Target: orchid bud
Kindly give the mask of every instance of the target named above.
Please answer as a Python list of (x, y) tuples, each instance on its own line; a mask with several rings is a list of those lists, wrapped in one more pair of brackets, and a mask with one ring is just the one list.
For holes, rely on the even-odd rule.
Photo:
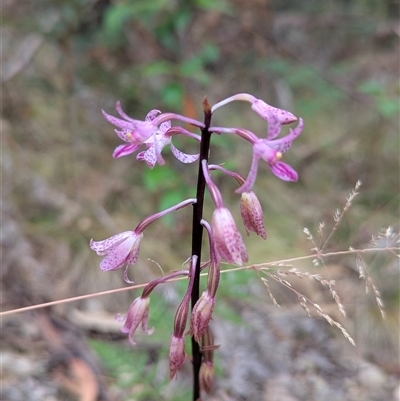
[(214, 385), (214, 366), (213, 362), (205, 361), (203, 360), (201, 364), (199, 376), (200, 386), (200, 388), (208, 394), (210, 393), (212, 388)]
[(249, 260), (246, 248), (242, 238), (236, 226), (233, 218), (229, 210), (226, 207), (216, 208), (212, 217), (212, 229), (216, 251), (220, 257), (220, 258), (225, 260), (229, 263), (234, 263), (241, 265)]
[(176, 375), (177, 371), (181, 368), (185, 361), (185, 341), (183, 336), (178, 336), (172, 335), (171, 338), (169, 353), (170, 378), (171, 379)]
[(137, 297), (132, 303), (130, 307), (126, 316), (117, 316), (117, 320), (120, 321), (125, 319), (125, 325), (121, 328), (121, 332), (125, 333), (129, 333), (129, 338), (130, 342), (134, 345), (136, 344), (133, 339), (133, 336), (140, 323), (141, 323), (143, 331), (149, 335), (153, 333), (154, 329), (148, 329), (148, 318), (150, 298), (146, 297)]
[(201, 339), (202, 361), (199, 374), (200, 388), (208, 394), (210, 393), (214, 384), (214, 366), (213, 362), (214, 352), (219, 346), (214, 344), (214, 338), (210, 327), (207, 327)]
[(206, 289), (198, 300), (195, 305), (192, 311), (190, 323), (190, 333), (195, 339), (198, 343), (204, 333), (211, 319), (215, 303), (215, 298), (210, 296), (209, 292)]
[(248, 191), (241, 194), (240, 208), (241, 214), (246, 231), (247, 236), (249, 236), (251, 231), (255, 232), (256, 234), (260, 236), (264, 239), (266, 239), (266, 232), (263, 219), (263, 213), (261, 205), (256, 195), (253, 191)]

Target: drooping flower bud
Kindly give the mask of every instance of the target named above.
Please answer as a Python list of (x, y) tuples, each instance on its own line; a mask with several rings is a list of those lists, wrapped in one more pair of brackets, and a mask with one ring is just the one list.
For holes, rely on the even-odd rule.
[(183, 299), (178, 307), (174, 321), (174, 331), (171, 339), (169, 355), (170, 369), (170, 379), (172, 379), (185, 361), (185, 340), (184, 340), (186, 324), (189, 310), (189, 306), (193, 285), (198, 258), (198, 255), (192, 255), (190, 263), (189, 278), (189, 282), (187, 290)]
[(221, 259), (223, 259), (229, 263), (234, 263), (240, 265), (248, 261), (248, 256), (246, 248), (241, 235), (236, 226), (233, 218), (229, 210), (225, 207), (215, 208), (212, 218), (212, 229), (215, 247), (217, 252)]
[(171, 338), (169, 353), (170, 380), (176, 375), (177, 371), (181, 368), (185, 361), (185, 341), (183, 336), (179, 337), (172, 335)]
[(208, 394), (210, 393), (214, 384), (214, 367), (213, 360), (214, 352), (219, 346), (214, 344), (214, 338), (210, 328), (208, 326), (201, 339), (202, 362), (201, 364), (199, 376), (200, 384), (200, 388)]
[(264, 224), (264, 218), (262, 208), (257, 196), (253, 191), (248, 191), (241, 194), (240, 208), (241, 214), (246, 231), (247, 236), (249, 236), (251, 231), (255, 232), (256, 234), (260, 236), (264, 239), (266, 239), (266, 232)]
[(130, 307), (126, 316), (116, 316), (118, 321), (125, 320), (125, 325), (121, 328), (121, 332), (125, 333), (129, 333), (129, 338), (130, 342), (134, 345), (136, 344), (133, 339), (133, 336), (140, 323), (143, 331), (149, 335), (153, 333), (154, 329), (148, 329), (148, 318), (150, 298), (146, 297), (137, 297), (132, 303)]
[(215, 303), (215, 298), (211, 296), (206, 289), (196, 303), (192, 311), (190, 323), (190, 333), (195, 339), (198, 343), (205, 331), (211, 319)]
[(203, 360), (201, 364), (199, 376), (200, 386), (200, 388), (208, 394), (210, 393), (214, 385), (214, 366), (213, 362)]

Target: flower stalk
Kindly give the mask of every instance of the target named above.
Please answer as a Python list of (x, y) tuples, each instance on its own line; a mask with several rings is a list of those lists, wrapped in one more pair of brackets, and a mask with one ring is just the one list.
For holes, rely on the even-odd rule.
[[(203, 216), (204, 197), (206, 184), (201, 163), (199, 162), (196, 195), (196, 202), (193, 206), (192, 227), (192, 246), (191, 255), (201, 255), (203, 232), (203, 227), (201, 223)], [(202, 102), (204, 117), (204, 127), (201, 131), (200, 154), (199, 160), (204, 160), (208, 161), (210, 150), (211, 133), (209, 129), (211, 122), (211, 107), (206, 96)], [(202, 355), (199, 344), (192, 335), (191, 342), (192, 346), (193, 384), (193, 401), (195, 401), (200, 398), (200, 371), (202, 360)], [(194, 308), (200, 296), (200, 281), (201, 259), (199, 256), (196, 266), (191, 297), (191, 307)]]
[[(117, 101), (116, 108), (119, 118), (102, 111), (106, 120), (116, 127), (115, 133), (125, 143), (116, 147), (113, 154), (114, 159), (137, 152), (136, 160), (145, 161), (150, 169), (157, 164), (162, 165), (166, 162), (162, 156), (163, 149), (169, 147), (173, 156), (183, 164), (189, 164), (198, 161), (196, 197), (185, 200), (167, 209), (149, 216), (142, 220), (133, 231), (126, 231), (101, 241), (90, 241), (90, 246), (98, 255), (105, 256), (100, 265), (102, 271), (116, 270), (125, 266), (124, 280), (131, 283), (127, 276), (128, 267), (137, 263), (144, 230), (155, 221), (166, 214), (189, 205), (193, 205), (190, 269), (175, 271), (152, 281), (144, 288), (142, 295), (133, 301), (126, 315), (118, 319), (125, 321), (122, 332), (127, 333), (131, 342), (138, 326), (148, 335), (153, 331), (147, 326), (150, 304), (150, 295), (156, 286), (178, 276), (185, 275), (189, 278), (186, 292), (176, 311), (169, 350), (170, 378), (174, 377), (186, 361), (185, 346), (185, 335), (191, 334), (193, 377), (193, 401), (200, 401), (200, 391), (211, 392), (214, 380), (213, 352), (216, 348), (209, 325), (212, 317), (220, 276), (220, 261), (241, 265), (248, 260), (247, 249), (230, 211), (224, 204), (221, 192), (210, 176), (211, 170), (218, 170), (236, 179), (240, 187), (235, 192), (240, 195), (240, 212), (247, 235), (253, 232), (266, 239), (262, 207), (255, 193), (251, 190), (256, 179), (259, 160), (265, 161), (275, 176), (285, 181), (296, 181), (298, 177), (295, 169), (279, 160), (303, 130), (303, 121), (288, 111), (276, 108), (249, 94), (239, 93), (223, 100), (212, 106), (205, 97), (202, 103), (204, 118), (203, 122), (173, 113), (162, 113), (157, 109), (150, 110), (144, 120), (137, 120), (128, 116)], [(250, 170), (246, 179), (240, 174), (226, 169), (220, 165), (209, 164), (211, 133), (236, 135), (252, 146), (253, 154)], [(268, 124), (266, 138), (261, 138), (246, 128), (221, 127), (211, 127), (212, 114), (218, 109), (234, 101), (249, 102), (252, 110)], [(187, 154), (177, 149), (172, 143), (172, 137), (182, 135), (199, 143), (199, 154)], [(203, 217), (204, 194), (207, 187), (215, 207), (210, 225)], [(204, 227), (208, 233), (210, 260), (202, 263), (202, 241)], [(200, 294), (200, 271), (208, 268), (207, 288)], [(285, 136), (277, 139), (282, 126), (298, 121), (298, 125)], [(180, 126), (171, 124), (172, 120), (201, 129), (201, 136)], [(186, 330), (189, 314), (191, 308), (190, 321), (190, 330)]]

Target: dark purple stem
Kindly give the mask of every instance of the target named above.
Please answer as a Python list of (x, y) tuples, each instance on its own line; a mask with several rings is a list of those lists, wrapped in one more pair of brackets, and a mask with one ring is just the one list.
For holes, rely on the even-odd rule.
[[(193, 287), (191, 297), (191, 305), (192, 309), (198, 300), (200, 295), (200, 281), (201, 257), (203, 226), (200, 224), (203, 216), (203, 209), (205, 188), (206, 184), (202, 169), (201, 160), (208, 160), (210, 145), (211, 134), (208, 129), (211, 122), (211, 107), (206, 97), (203, 102), (204, 118), (204, 127), (201, 131), (200, 153), (198, 169), (197, 191), (196, 196), (197, 201), (193, 206), (192, 239), (192, 248), (191, 255), (199, 255), (197, 262), (194, 278)], [(200, 347), (192, 336), (192, 352), (193, 374), (193, 401), (200, 399), (200, 388), (199, 375), (202, 358)]]

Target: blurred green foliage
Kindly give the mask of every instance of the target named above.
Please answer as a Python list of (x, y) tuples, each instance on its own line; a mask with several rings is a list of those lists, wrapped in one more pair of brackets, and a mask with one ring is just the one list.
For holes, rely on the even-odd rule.
[(400, 103), (398, 93), (400, 88), (398, 86), (394, 88), (389, 83), (385, 83), (372, 80), (368, 80), (361, 83), (358, 88), (360, 92), (372, 96), (375, 104), (376, 110), (380, 113), (383, 118), (389, 118), (394, 117), (399, 115), (400, 111)]
[(210, 43), (200, 43), (186, 54), (184, 54), (181, 43), (182, 37), (186, 35), (194, 18), (197, 7), (205, 11), (214, 10), (229, 12), (230, 8), (226, 6), (226, 1), (199, 1), (191, 3), (171, 2), (163, 0), (148, 0), (146, 1), (126, 1), (111, 4), (106, 10), (103, 26), (98, 35), (101, 41), (112, 49), (126, 46), (126, 31), (130, 25), (151, 32), (153, 45), (159, 47), (164, 57), (162, 59), (149, 62), (144, 62), (137, 66), (135, 73), (142, 78), (144, 77), (155, 80), (160, 79), (163, 83), (159, 89), (160, 99), (165, 106), (175, 109), (181, 108), (184, 102), (185, 90), (185, 79), (190, 79), (200, 86), (204, 88), (211, 83), (211, 77), (206, 68), (207, 66), (216, 62), (219, 56), (218, 47)]

